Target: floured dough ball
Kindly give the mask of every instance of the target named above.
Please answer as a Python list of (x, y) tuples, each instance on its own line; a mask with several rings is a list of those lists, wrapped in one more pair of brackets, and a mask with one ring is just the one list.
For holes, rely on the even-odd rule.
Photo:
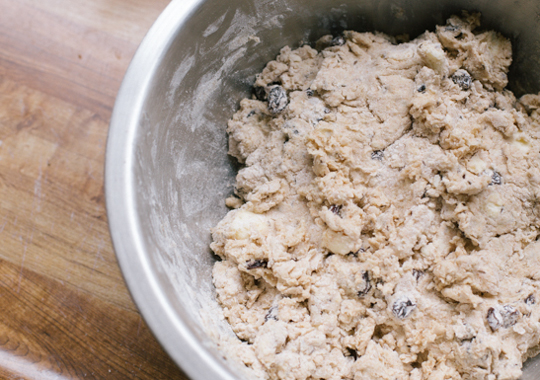
[(518, 100), (505, 87), (512, 53), (509, 41), (495, 31), (477, 32), (480, 15), (464, 13), (462, 17), (451, 17), (446, 24), (403, 44), (384, 34), (345, 32), (342, 36), (321, 38), (318, 51), (306, 45), (295, 50), (285, 47), (257, 78), (253, 99), (244, 99), (228, 126), (230, 153), (245, 165), (237, 174), (236, 195), (226, 202), (234, 209), (214, 228), (212, 248), (223, 260), (215, 264), (213, 275), (218, 298), (226, 317), (241, 342), (228, 349), (237, 351), (239, 359), (264, 378), (288, 380), (321, 379), (388, 380), (519, 379), (522, 362), (535, 352), (540, 340), (540, 245), (538, 241), (540, 224), (540, 95), (527, 95)]

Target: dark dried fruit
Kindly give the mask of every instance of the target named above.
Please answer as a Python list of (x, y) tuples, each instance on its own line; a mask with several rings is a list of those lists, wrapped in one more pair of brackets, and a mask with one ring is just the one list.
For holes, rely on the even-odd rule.
[(273, 86), (269, 87), (268, 96), (268, 108), (271, 113), (277, 114), (283, 111), (286, 107), (288, 103), (288, 97), (286, 91), (282, 87), (278, 85)]
[(278, 307), (275, 305), (268, 310), (268, 311), (265, 317), (265, 321), (272, 320), (278, 321)]
[(414, 269), (413, 269), (412, 273), (414, 278), (415, 278), (416, 281), (418, 281), (420, 277), (424, 275), (424, 272), (420, 270)]
[(253, 93), (258, 100), (262, 101), (266, 100), (267, 96), (266, 88), (262, 86), (254, 86), (253, 89)]
[(371, 158), (375, 160), (382, 160), (384, 156), (384, 152), (381, 150), (375, 150), (377, 151), (373, 151), (371, 155)]
[(460, 28), (459, 26), (449, 25), (448, 24), (445, 28), (445, 31), (449, 31), (454, 32), (459, 30)]
[(421, 85), (417, 88), (418, 93), (419, 92), (423, 92), (422, 93), (426, 91), (426, 86), (427, 85), (423, 84)]
[(536, 302), (536, 298), (534, 294), (530, 294), (525, 300), (525, 303), (529, 306), (534, 305)]
[(314, 95), (314, 91), (312, 89), (308, 89), (307, 88), (306, 93), (308, 97), (312, 97)]
[(331, 205), (329, 209), (330, 211), (336, 215), (341, 216), (342, 205)]
[(340, 35), (332, 39), (330, 43), (330, 46), (341, 46), (345, 44), (345, 39), (344, 37)]
[(247, 264), (246, 268), (249, 270), (255, 269), (258, 268), (267, 268), (268, 263), (267, 260), (262, 260), (258, 259), (256, 260), (250, 260)]
[(348, 355), (349, 356), (354, 358), (354, 360), (357, 360), (358, 356), (358, 355), (357, 351), (351, 348), (346, 347), (348, 348), (346, 348)]
[(347, 254), (347, 255), (355, 257), (358, 257), (358, 255), (360, 252), (364, 252), (367, 251), (363, 248), (360, 248), (359, 250), (355, 252), (351, 252)]
[(406, 296), (400, 296), (394, 303), (392, 307), (392, 311), (395, 316), (400, 319), (407, 318), (414, 310), (417, 306), (416, 303)]
[(497, 306), (489, 309), (487, 315), (487, 320), (489, 325), (493, 331), (495, 331), (502, 327), (503, 328), (507, 328), (511, 327), (516, 324), (520, 314), (518, 310), (512, 306), (508, 305), (502, 306)]
[(367, 295), (372, 288), (370, 281), (369, 273), (366, 271), (364, 271), (362, 275), (363, 281), (364, 279), (364, 287), (357, 292), (358, 297), (363, 297)]
[(451, 78), (455, 84), (459, 85), (463, 91), (469, 90), (472, 84), (472, 79), (470, 75), (467, 71), (466, 71), (462, 69), (458, 70), (453, 74)]
[(453, 33), (455, 38), (459, 40), (463, 39), (465, 37), (462, 31), (461, 30), (460, 26), (448, 25), (445, 27), (445, 31)]
[(502, 177), (499, 173), (494, 171), (492, 177), (492, 181), (491, 179), (490, 185), (501, 185), (502, 183)]

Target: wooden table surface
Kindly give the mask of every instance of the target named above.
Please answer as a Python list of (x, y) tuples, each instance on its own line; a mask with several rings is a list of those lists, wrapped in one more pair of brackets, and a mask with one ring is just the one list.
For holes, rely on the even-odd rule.
[(104, 159), (108, 126), (116, 94), (131, 58), (148, 29), (169, 1), (165, 0), (0, 0), (0, 379), (187, 379), (161, 348), (144, 323), (129, 295), (115, 258), (108, 230), (103, 187)]

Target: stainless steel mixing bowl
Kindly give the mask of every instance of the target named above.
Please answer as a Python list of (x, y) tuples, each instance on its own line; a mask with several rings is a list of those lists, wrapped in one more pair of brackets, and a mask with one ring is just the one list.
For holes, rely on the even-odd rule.
[[(407, 33), (414, 37), (463, 9), (483, 12), (483, 26), (498, 30), (511, 39), (514, 47), (514, 62), (510, 77), (510, 88), (518, 94), (540, 91), (540, 1), (534, 0), (271, 0), (173, 0), (156, 22), (142, 43), (130, 66), (118, 95), (110, 127), (106, 163), (106, 191), (108, 214), (115, 250), (126, 281), (136, 303), (149, 326), (171, 357), (193, 379), (229, 380), (249, 377), (237, 364), (224, 358), (225, 350), (219, 350), (232, 335), (214, 298), (211, 276), (211, 267), (214, 259), (209, 249), (210, 230), (226, 212), (224, 198), (232, 192), (236, 164), (227, 157), (226, 123), (236, 109), (241, 98), (248, 96), (256, 73), (286, 45), (296, 47), (303, 43), (311, 43), (323, 35), (349, 29), (397, 34)], [(539, 361), (529, 360), (523, 379), (540, 379), (540, 369), (534, 366)]]

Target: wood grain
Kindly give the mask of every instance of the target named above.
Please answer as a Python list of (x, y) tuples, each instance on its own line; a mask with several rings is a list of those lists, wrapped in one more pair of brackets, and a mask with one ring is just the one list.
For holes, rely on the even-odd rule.
[(147, 30), (167, 4), (168, 0), (0, 0), (0, 149), (0, 308), (0, 379), (186, 379), (182, 373), (162, 350), (142, 320), (123, 282), (110, 241), (104, 201), (103, 179), (104, 157), (108, 125), (115, 97), (130, 60)]

